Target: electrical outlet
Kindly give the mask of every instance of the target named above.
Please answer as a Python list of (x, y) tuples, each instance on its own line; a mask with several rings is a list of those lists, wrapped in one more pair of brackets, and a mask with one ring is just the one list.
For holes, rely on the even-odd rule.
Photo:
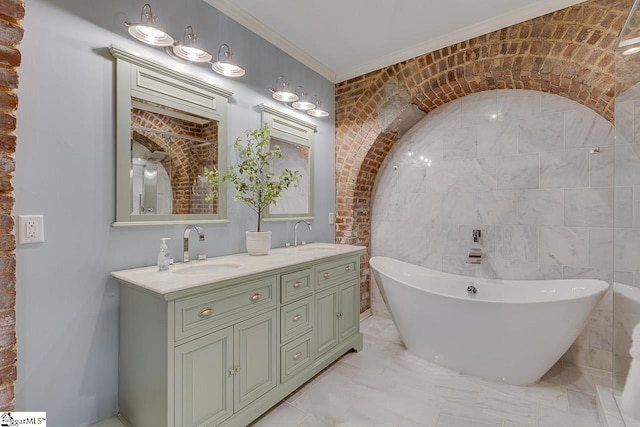
[(18, 218), (18, 235), (19, 243), (23, 244), (44, 242), (43, 215), (20, 215)]

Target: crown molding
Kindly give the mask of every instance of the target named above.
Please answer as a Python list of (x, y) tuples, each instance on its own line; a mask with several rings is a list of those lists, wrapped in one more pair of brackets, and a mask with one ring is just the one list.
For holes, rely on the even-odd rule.
[(291, 56), (295, 59), (308, 67), (330, 81), (335, 83), (336, 77), (335, 71), (323, 64), (305, 51), (273, 29), (267, 26), (250, 14), (230, 1), (226, 0), (203, 0), (207, 3), (240, 24)]
[(333, 70), (310, 55), (301, 48), (239, 7), (230, 0), (203, 0), (207, 3), (285, 52), (300, 62), (334, 83), (338, 83), (424, 54), (528, 20), (568, 7), (581, 3), (587, 0), (541, 0), (527, 6), (499, 15), (478, 23), (433, 39), (418, 43), (403, 49), (381, 56), (362, 64), (342, 70)]

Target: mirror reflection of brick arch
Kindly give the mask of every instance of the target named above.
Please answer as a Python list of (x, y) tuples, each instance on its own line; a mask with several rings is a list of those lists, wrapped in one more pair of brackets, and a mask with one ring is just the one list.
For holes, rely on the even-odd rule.
[(526, 89), (552, 93), (578, 102), (590, 108), (609, 121), (613, 120), (614, 94), (614, 43), (628, 13), (628, 1), (591, 0), (429, 53), (337, 84), (336, 89), (336, 242), (366, 246), (368, 250), (361, 257), (361, 312), (370, 308), (368, 261), (370, 257), (370, 202), (376, 175), (387, 154), (399, 137), (425, 114), (444, 104), (469, 94), (496, 89)]
[(226, 186), (221, 182), (217, 198), (213, 202), (205, 200), (210, 190), (204, 176), (204, 166), (226, 169), (228, 99), (233, 95), (230, 91), (122, 48), (111, 44), (109, 51), (116, 60), (116, 114), (116, 205), (114, 226), (166, 224), (215, 223), (226, 222)]
[[(204, 200), (209, 190), (202, 172), (204, 167), (217, 166), (218, 122), (188, 115), (163, 106), (158, 106), (142, 100), (134, 100), (131, 117), (132, 125), (137, 126), (132, 132), (132, 139), (142, 145), (153, 154), (158, 152), (168, 154), (160, 161), (170, 177), (171, 189), (171, 211), (159, 213), (180, 214), (217, 214), (217, 200), (209, 201)], [(146, 131), (143, 129), (155, 129), (163, 132)], [(150, 112), (145, 106), (154, 107)], [(158, 112), (161, 108), (165, 113)], [(176, 118), (173, 114), (181, 116)]]

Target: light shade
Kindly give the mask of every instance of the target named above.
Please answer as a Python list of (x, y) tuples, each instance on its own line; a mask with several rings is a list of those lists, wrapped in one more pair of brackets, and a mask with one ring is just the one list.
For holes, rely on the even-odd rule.
[(321, 108), (321, 103), (319, 100), (317, 95), (312, 96), (312, 101), (315, 105), (315, 108), (308, 110), (307, 109), (307, 114), (314, 117), (326, 117), (330, 114), (327, 111)]
[(295, 93), (298, 95), (298, 99), (292, 103), (292, 107), (298, 110), (307, 111), (315, 108), (316, 106), (309, 98), (308, 93), (305, 92), (303, 86), (298, 86)]
[(183, 42), (174, 46), (172, 50), (174, 55), (180, 59), (192, 62), (210, 62), (213, 56), (201, 48), (197, 44), (197, 37), (192, 26), (189, 26), (185, 29)]
[(140, 41), (153, 46), (172, 46), (175, 40), (167, 33), (156, 25), (157, 18), (152, 13), (150, 4), (145, 4), (142, 9), (140, 23), (132, 23), (125, 20), (125, 24), (128, 28), (130, 35)]
[(298, 100), (298, 95), (291, 91), (289, 87), (289, 84), (284, 76), (280, 76), (276, 81), (275, 87), (269, 90), (273, 93), (272, 96), (273, 98), (281, 102), (293, 102)]
[(219, 74), (230, 77), (240, 77), (245, 75), (245, 69), (238, 65), (232, 62), (232, 54), (228, 45), (224, 44), (219, 47), (218, 53), (218, 57), (217, 61), (212, 64), (212, 70)]

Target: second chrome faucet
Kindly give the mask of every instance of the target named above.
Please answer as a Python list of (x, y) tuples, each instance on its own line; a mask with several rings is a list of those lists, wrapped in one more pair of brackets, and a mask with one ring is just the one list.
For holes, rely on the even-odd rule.
[(183, 236), (183, 262), (189, 262), (189, 237), (192, 230), (196, 230), (199, 236), (199, 241), (205, 241), (204, 231), (200, 226), (196, 225), (188, 225), (185, 229)]
[(298, 226), (301, 222), (305, 223), (308, 227), (310, 231), (312, 230), (312, 226), (310, 222), (306, 220), (299, 220), (301, 221), (297, 221), (294, 226), (294, 246), (298, 246), (297, 230)]

